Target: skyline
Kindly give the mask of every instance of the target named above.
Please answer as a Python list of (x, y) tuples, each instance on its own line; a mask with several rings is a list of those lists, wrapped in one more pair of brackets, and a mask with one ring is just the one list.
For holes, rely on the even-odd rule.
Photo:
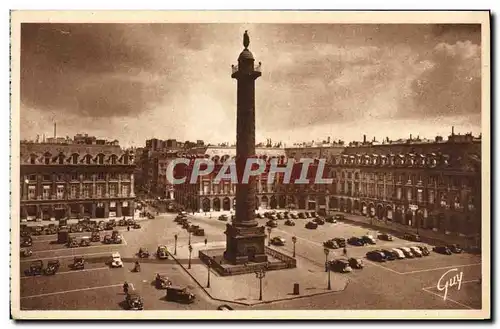
[[(241, 37), (244, 30), (250, 31), (250, 49), (258, 62), (262, 62), (262, 76), (256, 84), (256, 135), (258, 141), (271, 140), (289, 145), (298, 142), (327, 139), (360, 140), (361, 135), (375, 136), (379, 141), (387, 136), (392, 139), (408, 138), (409, 134), (432, 139), (437, 135), (448, 136), (453, 125), (457, 133), (481, 134), (481, 104), (480, 25), (444, 25), (262, 24), (23, 24), (21, 46), (21, 139), (32, 139), (44, 133), (51, 137), (53, 122), (57, 122), (59, 136), (73, 135), (80, 132), (120, 141), (121, 145), (138, 147), (149, 138), (188, 140), (201, 139), (211, 143), (233, 142), (236, 113), (236, 83), (230, 79), (231, 69), (242, 49)], [(207, 115), (207, 109), (215, 114)]]

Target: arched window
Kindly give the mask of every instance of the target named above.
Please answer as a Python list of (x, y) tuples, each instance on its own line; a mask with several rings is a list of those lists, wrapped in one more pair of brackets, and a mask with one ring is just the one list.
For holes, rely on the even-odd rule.
[(60, 153), (58, 156), (58, 163), (60, 164), (64, 164), (65, 157), (63, 153)]
[(86, 164), (91, 164), (92, 160), (92, 156), (88, 154), (86, 154), (84, 159)]
[(98, 154), (97, 157), (97, 163), (100, 164), (104, 164), (104, 154)]
[(51, 162), (51, 154), (47, 152), (47, 153), (44, 154), (44, 163), (46, 164), (50, 164)]
[(71, 155), (71, 163), (74, 164), (78, 164), (78, 154), (75, 153)]
[(114, 154), (110, 156), (110, 163), (114, 165), (117, 164), (117, 156)]
[(128, 164), (129, 162), (129, 155), (127, 154), (125, 154), (123, 158), (123, 162), (124, 164)]
[(31, 154), (30, 157), (30, 164), (36, 164), (36, 158), (37, 158), (35, 154)]

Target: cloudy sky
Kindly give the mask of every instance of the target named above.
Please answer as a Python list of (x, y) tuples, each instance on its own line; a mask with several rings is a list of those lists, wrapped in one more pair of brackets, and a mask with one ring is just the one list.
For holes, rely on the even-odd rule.
[(263, 142), (266, 138), (287, 143), (325, 139), (361, 140), (363, 134), (381, 139), (387, 136), (394, 139), (413, 134), (432, 138), (437, 134), (447, 136), (454, 124), (456, 132), (480, 133), (480, 25), (421, 25), (241, 24), (22, 24), (21, 38), (21, 138), (34, 139), (37, 134), (50, 136), (53, 132), (53, 121), (57, 122), (59, 136), (72, 136), (79, 131), (105, 138), (120, 140), (123, 145), (142, 146), (147, 138), (190, 140), (201, 139), (214, 143), (235, 141), (236, 131), (236, 81), (230, 78), (231, 64), (235, 64), (242, 49), (242, 35), (245, 29), (249, 31), (251, 42), (249, 47), (257, 60), (262, 62), (263, 73), (256, 83), (256, 119), (257, 139)]

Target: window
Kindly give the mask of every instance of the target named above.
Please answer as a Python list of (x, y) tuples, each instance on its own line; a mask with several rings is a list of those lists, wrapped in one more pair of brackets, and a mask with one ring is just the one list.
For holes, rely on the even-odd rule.
[(59, 181), (64, 181), (64, 175), (61, 174), (57, 174), (56, 176), (56, 180)]
[(103, 197), (103, 191), (105, 190), (105, 186), (102, 184), (98, 184), (96, 187), (96, 195), (98, 198)]
[(350, 172), (348, 172), (348, 179), (352, 179), (352, 173)]
[(76, 173), (71, 173), (71, 180), (74, 181), (78, 181), (79, 179), (79, 175)]
[(407, 200), (410, 201), (412, 200), (412, 190), (413, 189), (409, 188), (407, 190)]
[(36, 155), (31, 155), (30, 158), (30, 164), (36, 164)]
[(402, 197), (402, 191), (401, 187), (398, 187), (396, 191), (396, 197), (399, 201)]
[(117, 195), (117, 184), (109, 184), (109, 191), (110, 197), (116, 197)]
[(36, 187), (32, 185), (28, 187), (28, 200), (32, 200), (36, 199)]
[(105, 173), (98, 173), (97, 176), (97, 180), (105, 180)]
[(64, 197), (64, 185), (57, 185), (56, 194), (56, 198), (59, 199), (63, 199)]
[(104, 164), (104, 156), (103, 154), (99, 154), (97, 157), (97, 163), (100, 164)]
[(432, 190), (428, 190), (428, 198), (429, 204), (434, 204), (435, 202), (435, 191), (431, 189)]
[(50, 164), (51, 160), (52, 159), (48, 156), (47, 155), (44, 159), (44, 163), (47, 165)]
[(35, 174), (30, 175), (28, 177), (29, 181), (33, 181), (32, 182), (37, 180), (37, 178)]
[(51, 181), (51, 175), (46, 175), (48, 174), (44, 175), (43, 176), (43, 181)]
[(130, 192), (130, 186), (126, 184), (125, 184), (121, 186), (121, 192), (122, 196), (127, 197), (129, 196)]
[(355, 174), (355, 179), (358, 180), (359, 180), (359, 174), (357, 171)]
[(422, 189), (418, 189), (417, 192), (417, 201), (418, 203), (422, 203), (423, 201), (423, 191)]
[(71, 163), (74, 164), (78, 164), (78, 154), (73, 154), (71, 157)]
[(90, 184), (84, 184), (83, 189), (83, 197), (86, 198), (90, 198), (92, 193), (91, 190), (92, 192), (92, 185)]
[(59, 155), (58, 159), (58, 163), (60, 164), (64, 164), (64, 155), (60, 154), (62, 155)]
[(110, 158), (111, 165), (112, 164), (116, 164), (117, 162), (117, 157), (116, 155), (112, 155)]
[(92, 160), (92, 159), (91, 155), (87, 154), (87, 156), (86, 154), (84, 160), (86, 164), (91, 164)]
[(70, 197), (74, 199), (78, 197), (78, 189), (79, 189), (78, 185), (74, 184), (72, 184), (70, 188)]
[(116, 173), (110, 173), (109, 175), (109, 179), (112, 180), (117, 180), (119, 179), (119, 175)]
[(44, 185), (43, 188), (42, 199), (47, 200), (45, 199), (50, 199), (50, 186), (46, 185)]

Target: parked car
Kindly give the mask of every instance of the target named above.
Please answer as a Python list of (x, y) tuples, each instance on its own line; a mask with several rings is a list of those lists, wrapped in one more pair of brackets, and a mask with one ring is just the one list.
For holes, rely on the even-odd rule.
[(285, 225), (290, 226), (295, 226), (295, 222), (293, 220), (289, 219), (288, 218), (285, 222)]
[(383, 234), (380, 234), (376, 237), (380, 240), (387, 241), (393, 241), (393, 236), (389, 234), (385, 233), (381, 233)]
[(463, 249), (457, 244), (449, 244), (451, 245), (447, 245), (447, 248), (453, 253), (462, 253), (463, 251)]
[(165, 245), (159, 245), (157, 249), (157, 253), (156, 254), (159, 259), (168, 259), (168, 255), (167, 248)]
[(85, 262), (83, 257), (75, 257), (72, 265), (71, 266), (72, 269), (75, 270), (79, 270), (84, 269), (85, 265)]
[(311, 214), (308, 212), (304, 212), (306, 218), (312, 218)]
[(28, 248), (24, 248), (20, 250), (21, 256), (22, 257), (28, 257), (32, 256), (32, 250)]
[(170, 286), (172, 285), (172, 281), (169, 279), (167, 275), (163, 274), (157, 273), (155, 279), (155, 287), (158, 289), (165, 289)]
[(403, 250), (402, 251), (404, 254), (406, 258), (415, 258), (415, 256), (411, 250), (407, 247), (401, 247), (397, 249)]
[(421, 242), (421, 239), (419, 235), (415, 233), (405, 233), (403, 236), (403, 238), (410, 241)]
[(273, 237), (270, 242), (271, 242), (272, 245), (280, 246), (284, 246), (286, 241), (284, 238), (277, 236), (279, 237)]
[(362, 260), (363, 259), (355, 258), (348, 258), (349, 266), (354, 269), (360, 269), (364, 268), (364, 264)]
[(280, 212), (279, 211), (276, 215), (276, 218), (282, 220), (280, 219), (284, 219), (284, 215)]
[(75, 237), (69, 237), (68, 240), (67, 245), (70, 249), (71, 248), (79, 247), (79, 244)]
[(45, 275), (52, 275), (56, 274), (60, 267), (60, 263), (59, 260), (50, 260), (49, 262), (48, 260), (47, 266), (44, 271)]
[(339, 247), (340, 248), (344, 248), (346, 245), (346, 239), (344, 238), (339, 237), (331, 239), (334, 240), (336, 242)]
[(80, 244), (81, 247), (86, 247), (91, 245), (91, 238), (87, 236), (83, 236), (85, 237), (81, 237)]
[(299, 215), (296, 213), (290, 213), (291, 220), (292, 219), (299, 219)]
[(100, 234), (98, 231), (94, 231), (93, 233), (92, 231), (91, 237), (91, 241), (94, 242), (100, 242), (101, 239)]
[(196, 236), (204, 236), (205, 234), (204, 229), (203, 229), (199, 227), (197, 228), (193, 231), (193, 235)]
[(275, 214), (271, 214), (269, 218), (271, 220), (278, 220), (278, 216)]
[(121, 268), (123, 267), (123, 263), (121, 259), (121, 255), (117, 252), (114, 252), (113, 254), (112, 252), (110, 264), (112, 268)]
[(147, 258), (151, 255), (150, 254), (146, 247), (141, 247), (138, 252), (138, 256), (141, 258)]
[(305, 228), (310, 229), (317, 229), (318, 225), (317, 223), (310, 221), (309, 222), (305, 224)]
[(322, 218), (320, 217), (316, 217), (312, 220), (319, 225), (323, 225), (325, 224), (325, 220)]
[(342, 273), (347, 273), (352, 272), (352, 269), (347, 259), (337, 259), (328, 262), (328, 266), (331, 271)]
[(323, 246), (327, 248), (334, 249), (340, 248), (339, 247), (339, 246), (334, 239), (330, 239), (332, 240), (328, 240), (323, 243)]
[(219, 216), (218, 219), (220, 221), (228, 221), (228, 219), (229, 219), (227, 215), (223, 214)]
[(421, 251), (423, 256), (429, 256), (430, 254), (430, 252), (426, 246), (424, 246), (420, 245), (422, 246), (417, 246)]
[(405, 255), (402, 250), (401, 250), (397, 248), (390, 249), (392, 250), (390, 251), (394, 252), (398, 259), (402, 259), (406, 258)]
[(36, 260), (38, 261), (33, 261), (30, 265), (30, 267), (24, 271), (24, 274), (27, 276), (32, 276), (41, 275), (43, 271), (43, 261), (41, 260)]
[(304, 212), (301, 212), (297, 214), (298, 218), (302, 219), (306, 219), (307, 218)]
[(26, 236), (21, 239), (21, 247), (31, 247), (33, 243), (33, 241), (31, 237), (32, 236)]
[(345, 216), (342, 214), (336, 214), (334, 218), (336, 220), (345, 220)]
[(348, 245), (349, 244), (355, 246), (363, 246), (367, 243), (362, 239), (357, 237), (352, 237), (347, 240)]
[(286, 219), (291, 219), (291, 217), (289, 213), (287, 212), (286, 211), (283, 215), (283, 218)]
[(276, 220), (273, 220), (271, 219), (266, 222), (266, 226), (275, 228), (276, 226), (277, 228), (278, 224)]
[(314, 211), (312, 211), (310, 212), (311, 218), (317, 217), (318, 216), (316, 212)]
[(141, 225), (139, 223), (135, 222), (132, 226), (133, 229), (140, 229), (141, 227)]
[(136, 291), (132, 291), (126, 294), (126, 300), (127, 308), (130, 310), (143, 310), (144, 308), (143, 301), (140, 295)]
[(392, 261), (398, 258), (398, 254), (394, 251), (385, 249), (381, 250), (380, 250), (384, 255), (386, 260)]
[(386, 261), (386, 257), (384, 253), (382, 251), (378, 250), (374, 250), (366, 253), (366, 258), (372, 261), (380, 262), (384, 262)]
[(169, 286), (166, 290), (166, 295), (165, 299), (168, 301), (173, 301), (183, 303), (191, 303), (195, 301), (195, 295), (189, 291), (187, 287)]
[(337, 223), (337, 220), (333, 217), (335, 216), (330, 215), (326, 217), (325, 220), (326, 222), (333, 223)]
[(127, 221), (124, 219), (120, 219), (118, 223), (118, 226), (127, 226)]
[(442, 254), (448, 255), (452, 255), (452, 251), (446, 246), (437, 246), (432, 249), (432, 250), (437, 253)]
[(409, 247), (409, 248), (415, 257), (419, 257), (417, 258), (423, 257), (422, 251), (420, 250), (421, 249), (414, 246), (413, 246)]
[(375, 239), (370, 235), (365, 235), (360, 238), (366, 245), (367, 244), (375, 245), (376, 243)]

